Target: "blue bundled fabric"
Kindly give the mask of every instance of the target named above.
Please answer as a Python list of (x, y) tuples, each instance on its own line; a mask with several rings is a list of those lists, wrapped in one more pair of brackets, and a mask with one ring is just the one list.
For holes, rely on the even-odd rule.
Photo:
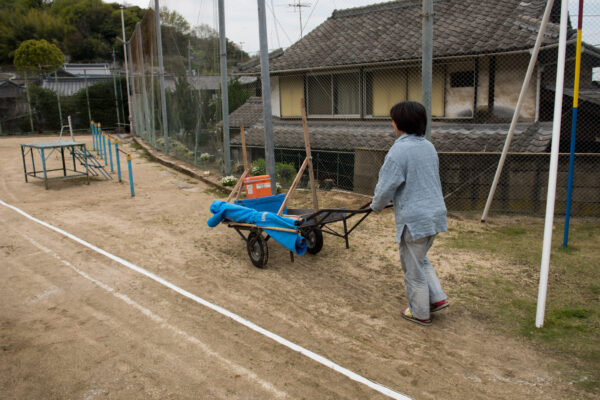
[(302, 236), (295, 232), (285, 232), (269, 229), (269, 227), (283, 228), (296, 230), (295, 220), (283, 217), (267, 211), (261, 212), (242, 206), (216, 200), (210, 205), (210, 211), (214, 214), (207, 222), (209, 227), (214, 227), (224, 220), (241, 223), (253, 224), (265, 230), (271, 237), (289, 250), (294, 252), (299, 255), (303, 255), (306, 251), (307, 247), (307, 242)]
[[(285, 194), (279, 194), (275, 195), (252, 199), (235, 200), (233, 204), (239, 205), (259, 211), (267, 211), (275, 213), (278, 213), (279, 209), (283, 203), (285, 199)], [(284, 213), (288, 210), (286, 209), (288, 208), (284, 209)]]

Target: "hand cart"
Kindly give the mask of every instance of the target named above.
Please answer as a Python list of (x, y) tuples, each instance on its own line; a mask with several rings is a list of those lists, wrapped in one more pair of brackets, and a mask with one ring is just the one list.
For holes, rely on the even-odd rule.
[[(244, 239), (251, 262), (258, 268), (266, 267), (269, 255), (267, 242), (271, 237), (264, 229), (294, 233), (303, 237), (307, 243), (307, 253), (314, 255), (318, 254), (323, 248), (323, 232), (344, 239), (346, 248), (349, 248), (349, 236), (372, 211), (370, 202), (357, 209), (347, 209), (343, 208), (314, 210), (308, 209), (289, 209), (283, 217), (295, 218), (296, 229), (291, 229), (275, 227), (260, 227), (256, 225), (225, 220), (227, 226), (236, 230), (239, 235)], [(330, 224), (342, 221), (343, 231), (333, 229)], [(348, 221), (356, 216), (361, 218), (352, 223)], [(294, 252), (290, 251), (290, 260), (294, 262)], [(390, 204), (385, 208), (393, 206)]]

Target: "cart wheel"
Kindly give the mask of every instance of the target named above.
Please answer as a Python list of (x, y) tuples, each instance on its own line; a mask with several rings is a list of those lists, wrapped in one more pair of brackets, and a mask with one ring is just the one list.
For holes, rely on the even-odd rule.
[(307, 241), (307, 252), (311, 254), (315, 254), (319, 253), (322, 249), (323, 245), (323, 235), (321, 230), (316, 229), (312, 229), (306, 234), (305, 238)]
[(247, 241), (247, 248), (249, 256), (252, 262), (256, 267), (261, 268), (265, 268), (268, 261), (268, 247), (266, 241), (263, 237), (260, 232), (253, 231), (249, 233)]

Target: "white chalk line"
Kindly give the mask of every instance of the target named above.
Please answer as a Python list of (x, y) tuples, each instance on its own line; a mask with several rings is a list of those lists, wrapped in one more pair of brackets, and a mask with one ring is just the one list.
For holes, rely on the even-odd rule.
[(326, 358), (288, 340), (259, 326), (228, 310), (199, 297), (132, 263), (93, 245), (61, 229), (47, 223), (32, 216), (16, 207), (6, 203), (0, 199), (0, 204), (24, 216), (29, 219), (58, 233), (115, 261), (130, 269), (135, 271), (208, 308), (228, 317), (252, 330), (261, 334), (292, 350), (297, 352), (357, 382), (361, 383), (382, 394), (394, 399), (405, 400), (411, 400), (411, 398), (376, 382), (370, 380)]
[[(62, 258), (52, 250), (44, 246), (25, 234), (20, 234), (34, 246), (58, 260), (86, 279), (133, 307), (162, 327), (170, 330), (190, 342), (199, 347), (210, 356), (214, 357), (233, 369), (236, 374), (243, 375), (257, 382), (264, 388), (279, 398), (288, 398), (287, 394), (276, 389), (273, 385), (257, 376), (256, 374), (242, 366), (222, 356), (213, 350), (204, 342), (182, 330), (166, 322), (163, 318), (136, 302), (128, 296), (118, 292), (113, 288), (103, 282), (96, 279), (90, 276), (76, 267), (68, 261)], [(57, 292), (56, 288), (53, 292)]]

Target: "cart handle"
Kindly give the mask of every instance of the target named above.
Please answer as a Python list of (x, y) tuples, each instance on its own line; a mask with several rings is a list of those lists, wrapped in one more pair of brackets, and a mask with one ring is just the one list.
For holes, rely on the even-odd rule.
[[(367, 213), (368, 214), (374, 211), (369, 207), (371, 203), (370, 201), (358, 209), (348, 209), (344, 208), (328, 209), (321, 209), (307, 216), (296, 222), (297, 225), (299, 225), (304, 221), (311, 220), (309, 219), (314, 219), (318, 216), (324, 214), (328, 215), (334, 212), (342, 213), (346, 213), (351, 214), (344, 219), (346, 219), (354, 215), (359, 214)], [(383, 208), (393, 207), (393, 203), (390, 203)]]

